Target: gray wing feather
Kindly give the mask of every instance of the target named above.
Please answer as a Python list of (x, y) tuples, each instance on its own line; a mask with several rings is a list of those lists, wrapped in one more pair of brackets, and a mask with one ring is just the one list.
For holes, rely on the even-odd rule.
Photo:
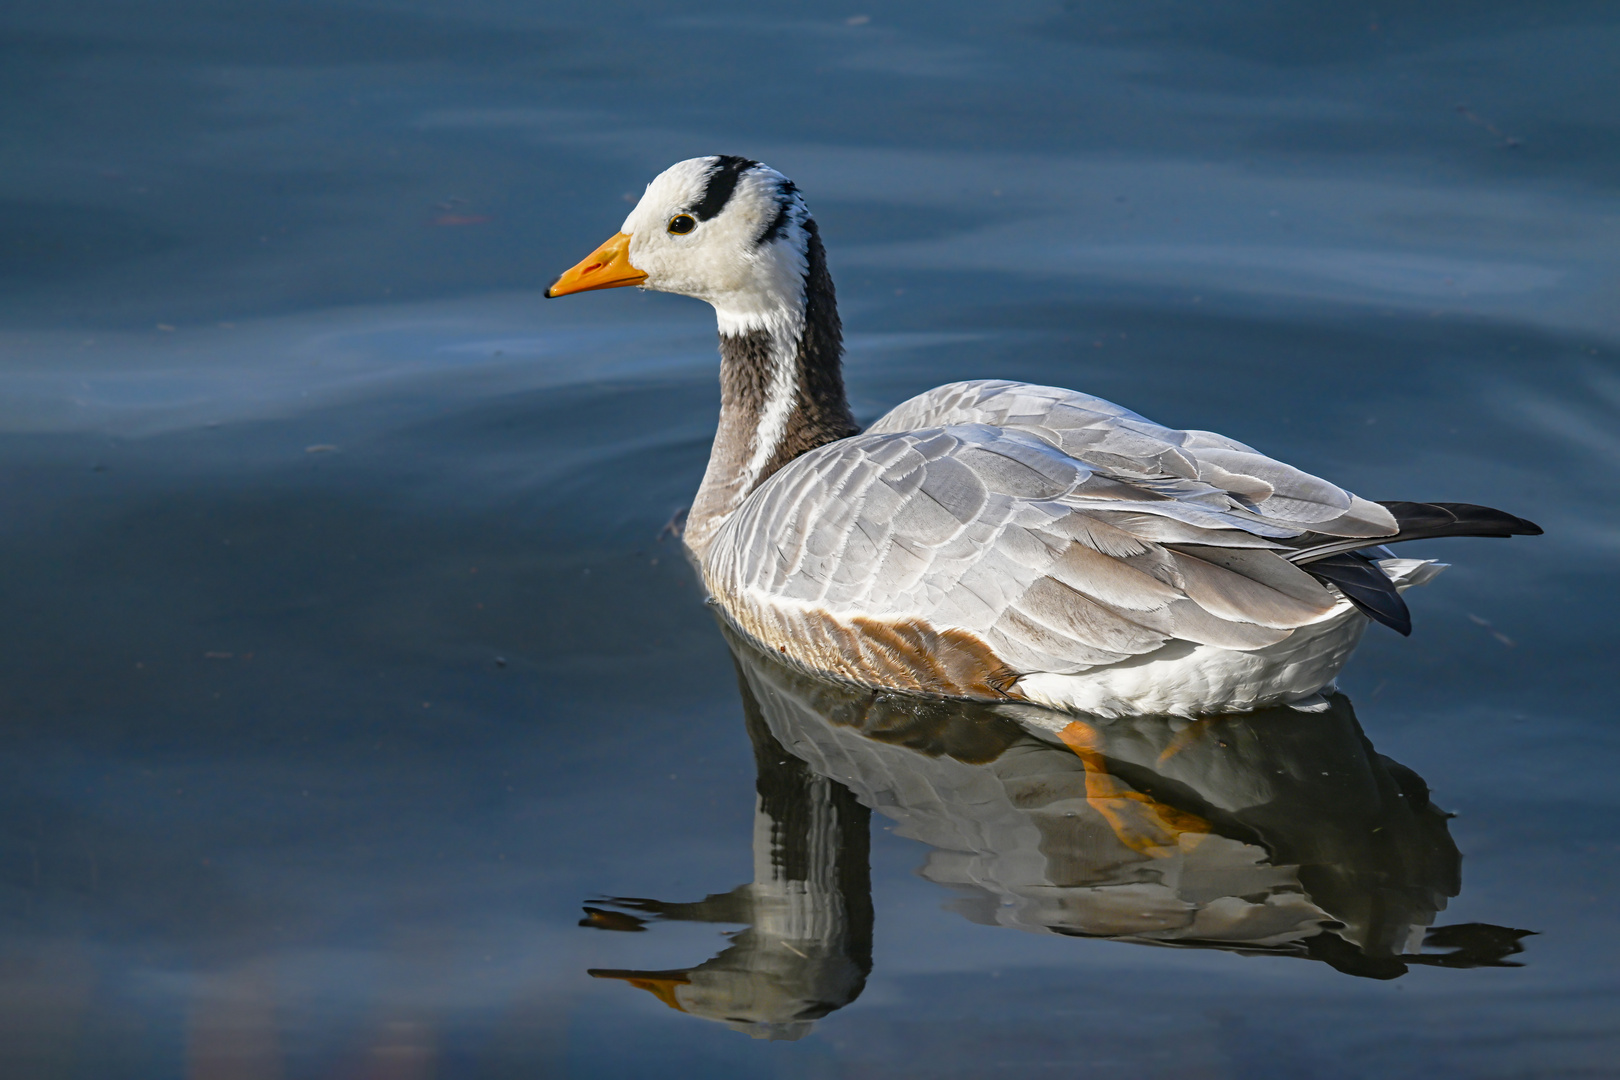
[(1243, 650), (1265, 647), (1335, 608), (1339, 598), (1287, 560), (1304, 537), (1385, 537), (1396, 530), (1385, 509), (1217, 434), (1163, 428), (1113, 404), (1069, 391), (1007, 382), (953, 383), (906, 402), (863, 433), (804, 454), (774, 475), (733, 514), (704, 555), (709, 586), (730, 605), (765, 609), (785, 601), (814, 606), (837, 621), (859, 618), (910, 620), (976, 634), (1016, 672), (1074, 672), (1144, 654), (1174, 639)]
[(1148, 481), (1145, 487), (1176, 499), (1209, 502), (1212, 494), (1252, 512), (1258, 522), (1333, 535), (1368, 537), (1393, 535), (1397, 527), (1387, 510), (1229, 438), (1208, 431), (1168, 429), (1105, 400), (1065, 389), (994, 380), (948, 384), (902, 403), (868, 429), (873, 433), (911, 431), (934, 427), (981, 424), (1024, 431), (1105, 474), (1127, 480)]

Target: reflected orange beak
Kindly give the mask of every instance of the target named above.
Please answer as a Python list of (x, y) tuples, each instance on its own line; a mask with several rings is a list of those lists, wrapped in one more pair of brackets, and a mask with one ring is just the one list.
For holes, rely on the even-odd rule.
[(671, 1008), (683, 1012), (687, 1011), (675, 996), (677, 987), (691, 984), (689, 971), (638, 971), (618, 969), (588, 969), (587, 974), (594, 978), (618, 979), (651, 993)]
[(545, 295), (552, 298), (579, 292), (635, 285), (646, 280), (647, 274), (633, 266), (629, 260), (630, 234), (618, 233), (603, 244), (588, 257), (562, 274), (548, 289)]

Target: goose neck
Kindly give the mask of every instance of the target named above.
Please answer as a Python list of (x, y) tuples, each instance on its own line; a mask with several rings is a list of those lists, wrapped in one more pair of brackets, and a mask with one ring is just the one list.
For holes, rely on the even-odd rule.
[(708, 467), (686, 524), (687, 545), (700, 554), (714, 533), (743, 501), (782, 466), (811, 449), (858, 431), (848, 407), (841, 374), (841, 331), (834, 293), (819, 240), (812, 229), (802, 291), (763, 310), (740, 312), (716, 306), (720, 330), (721, 374), (721, 413)]

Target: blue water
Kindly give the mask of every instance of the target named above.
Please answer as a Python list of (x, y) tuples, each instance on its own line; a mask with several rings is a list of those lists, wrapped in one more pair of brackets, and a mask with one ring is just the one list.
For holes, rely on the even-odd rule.
[[(1612, 613), (1620, 599), (1620, 16), (1609, 3), (1436, 3), (1406, 11), (1263, 2), (806, 5), (565, 5), (84, 0), (11, 5), (0, 25), (0, 1037), (0, 1073), (24, 1078), (827, 1077), (1558, 1077), (1614, 1074), (1620, 1001)], [(1411, 599), (1414, 636), (1371, 629), (1329, 718), (1284, 739), (1264, 716), (1212, 757), (1155, 758), (1179, 730), (1107, 731), (1110, 775), (1185, 826), (1189, 813), (1328, 915), (1318, 945), (1194, 941), (1178, 948), (1038, 931), (997, 876), (944, 884), (965, 846), (990, 867), (1014, 839), (935, 834), (906, 784), (988, 783), (1025, 757), (1075, 780), (1078, 757), (1014, 739), (992, 717), (923, 715), (991, 740), (959, 761), (935, 742), (885, 743), (839, 713), (786, 726), (738, 668), (664, 523), (696, 490), (717, 408), (712, 314), (698, 302), (626, 290), (543, 302), (543, 285), (616, 229), (644, 182), (673, 160), (710, 152), (755, 156), (795, 178), (822, 226), (849, 336), (848, 381), (860, 419), (951, 378), (1010, 376), (1096, 392), (1171, 425), (1216, 429), (1372, 497), (1480, 501), (1539, 521), (1543, 538), (1428, 541), (1411, 551), (1455, 565)], [(805, 953), (826, 944), (843, 981), (806, 1021), (726, 1023), (599, 973), (691, 973), (766, 932), (688, 905), (757, 880), (756, 800), (786, 821), (832, 791), (847, 874), (826, 897), (838, 934), (783, 939)], [(1059, 820), (1042, 849), (1074, 888), (1122, 880), (1100, 851), (1144, 853), (1091, 817), (1085, 855)], [(1370, 964), (1349, 915), (1383, 887), (1419, 961)], [(894, 798), (808, 749), (835, 736), (895, 776)], [(1340, 799), (1306, 775), (1317, 761), (1370, 779)], [(771, 991), (830, 993), (791, 961)], [(960, 791), (938, 813), (977, 821)], [(1257, 896), (1216, 889), (1186, 904)], [(1390, 821), (1404, 848), (1369, 839)]]

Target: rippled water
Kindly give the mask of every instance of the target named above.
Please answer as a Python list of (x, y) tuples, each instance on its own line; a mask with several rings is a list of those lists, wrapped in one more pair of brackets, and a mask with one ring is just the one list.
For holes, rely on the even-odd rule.
[[(1265, 2), (706, 7), (384, 3), (86, 2), (13, 6), (0, 17), (0, 494), (0, 716), (0, 1059), (9, 1078), (1052, 1076), (1507, 1077), (1611, 1074), (1619, 1003), (1611, 611), (1620, 601), (1620, 19), (1602, 2), (1430, 4), (1408, 12)], [(796, 178), (823, 227), (850, 337), (849, 383), (860, 417), (954, 377), (1006, 376), (1084, 388), (1175, 426), (1214, 428), (1374, 497), (1482, 501), (1540, 521), (1544, 538), (1418, 544), (1456, 566), (1413, 598), (1412, 639), (1372, 629), (1328, 714), (1265, 713), (1195, 725), (1140, 721), (1038, 737), (1038, 718), (841, 693), (729, 648), (663, 525), (697, 487), (717, 406), (712, 315), (699, 303), (627, 290), (543, 303), (540, 287), (617, 227), (634, 192), (669, 161), (712, 151), (757, 156)]]

